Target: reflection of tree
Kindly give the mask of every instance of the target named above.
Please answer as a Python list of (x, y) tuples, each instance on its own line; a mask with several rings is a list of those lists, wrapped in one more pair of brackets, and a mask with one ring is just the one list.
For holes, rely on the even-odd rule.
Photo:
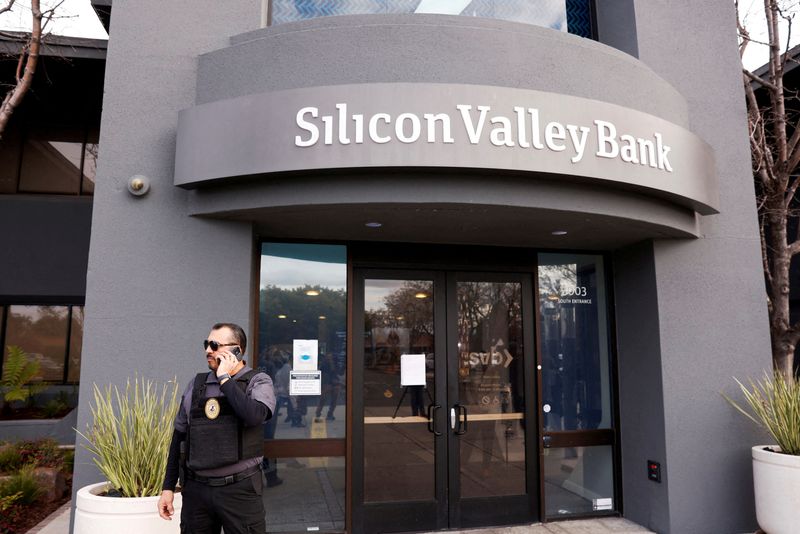
[[(491, 339), (483, 339), (483, 328), (489, 328), (489, 332), (496, 330), (493, 326), (511, 329), (520, 322), (521, 314), (520, 283), (460, 282), (458, 290), (458, 302), (459, 314), (458, 327), (461, 352), (469, 352), (475, 349), (488, 350), (489, 344), (497, 340)], [(487, 324), (489, 318), (496, 322), (496, 326)], [(504, 343), (508, 344), (511, 340), (505, 339)]]
[(540, 265), (538, 269), (538, 275), (539, 293), (541, 297), (558, 297), (562, 295), (563, 290), (577, 286), (577, 263), (564, 263), (566, 264), (546, 265)]
[[(290, 352), (292, 339), (319, 339), (319, 351), (344, 351), (344, 340), (340, 339), (341, 347), (337, 342), (337, 332), (344, 332), (346, 328), (346, 293), (344, 289), (333, 289), (325, 287), (308, 285), (289, 289), (269, 285), (262, 288), (260, 294), (260, 338), (270, 346), (285, 344)], [(317, 296), (308, 296), (308, 291), (319, 291)]]
[(12, 306), (7, 323), (6, 345), (17, 345), (21, 347), (28, 353), (34, 356), (41, 365), (39, 376), (48, 381), (63, 381), (63, 369), (68, 326), (67, 322), (68, 306)]

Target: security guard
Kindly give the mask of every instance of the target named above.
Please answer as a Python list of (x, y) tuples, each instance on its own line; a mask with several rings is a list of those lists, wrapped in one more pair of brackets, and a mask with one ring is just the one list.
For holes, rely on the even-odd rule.
[(159, 515), (166, 520), (172, 520), (174, 491), (178, 478), (182, 449), (185, 456), (184, 473), (185, 482), (182, 491), (181, 532), (192, 534), (219, 534), (222, 526), (226, 534), (264, 533), (266, 529), (262, 496), (263, 423), (271, 417), (276, 405), (272, 382), (268, 375), (253, 370), (241, 359), (246, 349), (246, 337), (242, 328), (232, 323), (219, 323), (214, 325), (204, 345), (210, 372), (198, 374), (187, 386), (176, 417), (161, 496), (158, 502)]

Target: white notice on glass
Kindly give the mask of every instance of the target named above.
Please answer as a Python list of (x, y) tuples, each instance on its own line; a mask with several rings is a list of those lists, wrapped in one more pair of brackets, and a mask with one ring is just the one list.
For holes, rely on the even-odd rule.
[(426, 386), (425, 354), (401, 354), (401, 386)]
[(321, 394), (321, 371), (290, 371), (290, 396), (302, 396), (307, 395), (316, 396)]
[(293, 339), (293, 370), (301, 371), (318, 370), (318, 340), (314, 339), (310, 340), (298, 339)]

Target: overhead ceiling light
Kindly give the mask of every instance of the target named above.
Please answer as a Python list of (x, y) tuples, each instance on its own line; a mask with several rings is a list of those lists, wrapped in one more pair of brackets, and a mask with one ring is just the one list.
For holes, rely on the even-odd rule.
[(305, 291), (305, 293), (308, 296), (317, 296), (321, 293), (320, 292), (319, 290), (312, 289)]
[(321, 320), (325, 320), (326, 318), (326, 316), (322, 315), (321, 314), (318, 318)]
[(555, 236), (560, 236), (567, 235), (568, 232), (565, 230), (555, 230), (550, 233)]
[(404, 316), (400, 315), (402, 316), (398, 316), (395, 318), (399, 321), (400, 321), (404, 320)]
[(378, 228), (382, 226), (382, 223), (373, 221), (374, 222), (369, 222), (365, 223), (365, 226), (371, 228)]
[(551, 301), (555, 301), (559, 300), (559, 296), (555, 294), (549, 294), (548, 296), (547, 294), (547, 299)]
[(283, 314), (279, 314), (277, 317), (280, 319), (286, 319), (287, 317), (287, 316)]
[(414, 295), (416, 299), (424, 299), (428, 297), (428, 294), (423, 292), (419, 292)]

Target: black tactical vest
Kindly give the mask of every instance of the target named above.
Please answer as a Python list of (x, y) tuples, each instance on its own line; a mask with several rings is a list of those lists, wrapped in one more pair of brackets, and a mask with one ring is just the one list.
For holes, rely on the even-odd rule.
[[(244, 459), (263, 456), (263, 431), (262, 424), (246, 428), (233, 410), (226, 397), (216, 397), (219, 407), (213, 411), (219, 414), (213, 419), (207, 417), (205, 407), (208, 399), (205, 394), (207, 373), (200, 373), (194, 379), (187, 440), (188, 449), (187, 456), (187, 467), (193, 471), (219, 468), (233, 464)], [(251, 370), (246, 373), (231, 378), (244, 393), (248, 384), (257, 371)]]

